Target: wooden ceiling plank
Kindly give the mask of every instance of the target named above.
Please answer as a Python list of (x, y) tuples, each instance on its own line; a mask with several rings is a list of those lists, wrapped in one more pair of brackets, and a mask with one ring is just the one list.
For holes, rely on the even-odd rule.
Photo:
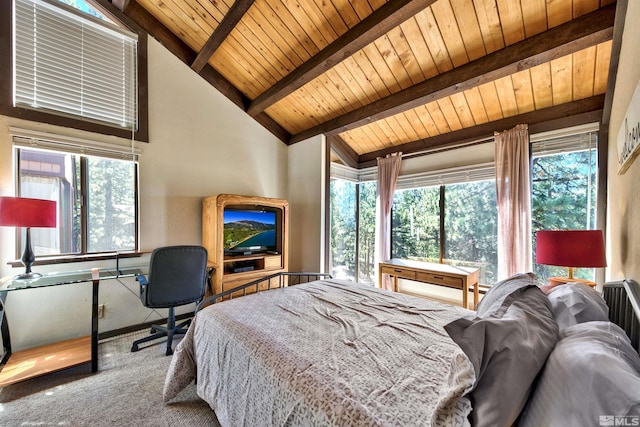
[(386, 97), (315, 127), (310, 128), (298, 135), (292, 136), (292, 141), (302, 140), (321, 133), (337, 134), (357, 126), (384, 118), (436, 99), (456, 93), (510, 74), (516, 71), (526, 69), (610, 39), (612, 35), (615, 6), (608, 6), (559, 26), (445, 73), (407, 89)]
[(495, 130), (508, 129), (520, 123), (527, 123), (531, 132), (539, 132), (567, 127), (573, 125), (598, 121), (604, 104), (604, 94), (592, 97), (511, 117), (438, 136), (403, 144), (392, 149), (385, 149), (364, 154), (359, 157), (359, 168), (370, 167), (377, 157), (383, 157), (394, 151), (402, 151), (404, 155), (432, 149), (447, 149), (468, 142), (492, 137)]
[(347, 165), (353, 168), (357, 168), (358, 161), (359, 155), (339, 136), (337, 135), (329, 139), (330, 148), (334, 151), (339, 158)]
[(246, 93), (250, 96), (253, 92), (248, 89), (252, 87), (258, 88), (263, 87), (267, 87), (277, 79), (270, 74), (269, 71), (263, 68), (261, 63), (256, 62), (253, 54), (241, 47), (241, 43), (233, 36), (228, 38), (225, 42), (216, 52), (212, 58), (219, 67), (223, 62), (230, 68), (229, 63), (236, 63), (245, 71), (236, 75), (228, 75), (227, 78), (236, 85), (238, 89)]
[(163, 26), (167, 32), (173, 35), (175, 34), (176, 38), (186, 45), (191, 51), (199, 49), (201, 42), (195, 38), (195, 32), (186, 32), (182, 30), (182, 26), (186, 24), (172, 12), (168, 9), (164, 3), (159, 6), (152, 4), (148, 6), (144, 4), (132, 0), (126, 12), (137, 10), (137, 8), (142, 8), (146, 13), (146, 9), (149, 8), (149, 14), (157, 21), (159, 25)]
[(472, 0), (451, 0), (451, 4), (464, 44), (468, 58), (472, 61), (486, 55), (486, 52), (480, 27)]
[(573, 54), (573, 78), (573, 93), (574, 99), (580, 99), (589, 97), (594, 95), (595, 70), (596, 52), (598, 47), (594, 46), (593, 47), (577, 52)]
[(534, 91), (531, 78), (530, 69), (515, 73), (511, 76), (518, 114), (520, 114), (535, 110), (535, 104), (533, 92)]
[[(254, 19), (253, 15), (250, 11), (241, 22), (235, 27), (234, 34), (238, 32), (242, 34), (247, 41), (252, 43), (257, 51), (260, 52), (264, 68), (273, 68), (274, 72), (278, 74), (278, 79), (287, 74), (297, 66), (295, 59), (298, 54), (294, 51), (283, 52), (281, 49), (281, 44), (276, 42), (280, 35), (272, 33), (267, 34), (265, 31), (266, 25), (260, 24), (258, 20)], [(303, 62), (299, 59), (298, 63)]]
[(415, 108), (416, 114), (419, 116), (429, 135), (430, 136), (435, 136), (441, 134), (426, 106), (420, 106)]
[(505, 47), (497, 5), (494, 0), (474, 0), (474, 7), (479, 24), (486, 52), (491, 53), (496, 51)]
[(394, 127), (395, 133), (399, 135), (399, 139), (397, 141), (393, 141), (393, 143), (402, 143), (406, 142), (420, 138), (420, 137), (411, 124), (404, 113), (400, 113), (387, 119), (390, 125)]
[(567, 1), (561, 2), (550, 0), (548, 0), (546, 5), (547, 9), (547, 17), (548, 21), (547, 24), (548, 28), (552, 28), (561, 25), (570, 21), (573, 19), (572, 1)]
[(497, 0), (498, 9), (502, 25), (503, 36), (506, 46), (509, 46), (519, 42), (525, 39), (524, 25), (521, 6), (519, 1), (507, 0)]
[[(191, 64), (196, 55), (194, 51), (174, 34), (156, 18), (144, 8), (134, 0), (131, 0), (125, 11), (125, 15), (129, 18), (157, 40), (186, 65)], [(248, 103), (248, 99), (234, 86), (211, 66), (207, 65), (199, 74), (210, 84), (236, 105), (244, 109)], [(255, 118), (266, 129), (282, 141), (289, 145), (291, 134), (265, 114), (261, 114)]]
[(599, 8), (600, 4), (600, 0), (573, 0), (573, 17), (575, 18), (583, 15), (593, 11)]
[(525, 37), (529, 37), (543, 32), (547, 30), (547, 17), (546, 0), (528, 0), (520, 2), (522, 10)]
[(347, 57), (366, 46), (396, 26), (427, 6), (435, 0), (416, 1), (412, 0), (399, 0), (389, 2), (375, 11), (357, 25), (327, 46), (311, 59), (299, 67), (253, 101), (247, 112), (252, 115), (266, 108), (310, 81)]
[(535, 88), (533, 95), (534, 95), (535, 108), (538, 109), (547, 108), (553, 106), (553, 99), (551, 77), (550, 63), (545, 63), (530, 69), (531, 75), (532, 83)]
[(233, 5), (213, 32), (200, 51), (191, 66), (194, 71), (199, 72), (209, 60), (213, 54), (219, 47), (253, 4), (254, 0), (236, 0)]
[(430, 135), (427, 129), (420, 116), (418, 116), (418, 109), (413, 109), (402, 113), (406, 118), (407, 121), (409, 122), (417, 137), (416, 139), (426, 138)]
[[(349, 29), (353, 27), (358, 24), (361, 20), (353, 5), (351, 1), (345, 0), (330, 0), (333, 6), (346, 25)], [(372, 12), (370, 8), (369, 11), (366, 16)], [(369, 6), (367, 2), (367, 6)]]
[(250, 99), (253, 94), (259, 93), (264, 90), (265, 84), (263, 80), (252, 78), (252, 73), (256, 72), (255, 67), (252, 67), (250, 62), (246, 60), (241, 56), (235, 56), (232, 60), (228, 52), (229, 46), (222, 45), (213, 57), (220, 60), (216, 61), (217, 66), (216, 70), (220, 73), (245, 95)]
[[(165, 10), (165, 15), (175, 17), (175, 21), (182, 31), (188, 33), (193, 39), (197, 41), (197, 45), (192, 46), (192, 50), (197, 51), (207, 41), (204, 35), (214, 30), (209, 20), (216, 22), (207, 12), (202, 10), (196, 1), (193, 5), (173, 0), (167, 0), (160, 4), (162, 10)], [(183, 25), (178, 24), (179, 20)], [(201, 16), (202, 13), (205, 17)]]
[(449, 96), (437, 100), (437, 104), (438, 104), (452, 132), (463, 128), (464, 127), (452, 102)]
[(458, 117), (463, 128), (468, 127), (474, 126), (476, 124), (472, 113), (466, 98), (464, 92), (459, 92), (461, 93), (452, 94), (449, 98), (452, 104), (456, 111)]
[[(319, 8), (315, 1), (302, 1), (298, 3), (300, 8), (301, 8), (315, 27), (323, 36), (329, 44), (330, 43), (339, 37), (340, 34), (347, 31), (347, 27), (340, 18), (335, 16), (335, 13), (330, 15), (330, 18), (326, 17)], [(337, 30), (334, 26), (335, 24), (341, 31)], [(330, 22), (334, 20), (337, 22)]]
[(394, 50), (399, 64), (402, 64), (404, 70), (411, 84), (416, 84), (426, 79), (425, 75), (423, 74), (421, 65), (408, 42), (408, 38), (404, 33), (401, 27), (399, 26), (390, 31), (389, 33), (377, 40), (379, 41), (387, 39)]
[(518, 114), (518, 107), (514, 91), (513, 83), (510, 76), (506, 76), (495, 81), (495, 85), (497, 92), (500, 104), (504, 117), (514, 116)]
[(423, 37), (415, 18), (411, 18), (404, 22), (400, 26), (408, 44), (425, 79), (431, 78), (438, 74), (437, 68), (426, 43)]
[(449, 0), (439, 0), (430, 7), (432, 11), (448, 52), (448, 54), (454, 66), (457, 67), (470, 62), (460, 30), (456, 22), (456, 17), (454, 13)]
[(611, 41), (597, 45), (597, 51), (596, 66), (594, 82), (594, 94), (598, 94), (605, 93), (607, 87), (609, 75), (609, 68), (611, 60), (612, 42)]
[(378, 48), (377, 48), (374, 43), (365, 47), (362, 50), (371, 64), (373, 73), (377, 74), (390, 94), (398, 92), (402, 89), (395, 77), (393, 73), (389, 68), (387, 63), (382, 56)]
[[(389, 34), (385, 34), (374, 42), (373, 44), (378, 50), (386, 65), (393, 75), (394, 79), (402, 89), (410, 87), (413, 83), (410, 74), (407, 70), (400, 55), (397, 51), (395, 46), (391, 43)], [(423, 78), (418, 81), (424, 80)]]
[(572, 81), (572, 55), (568, 55), (552, 61), (551, 62), (551, 73), (553, 93), (553, 99), (554, 105), (557, 105), (569, 102), (573, 100), (573, 95), (572, 90), (573, 86)]
[(483, 102), (482, 96), (478, 87), (467, 90), (463, 93), (473, 118), (475, 124), (483, 124), (489, 121), (488, 115)]
[[(370, 102), (372, 102), (380, 98), (380, 96), (376, 90), (372, 82), (364, 72), (363, 67), (360, 63), (361, 58), (357, 54), (347, 59), (333, 68), (339, 75), (346, 75), (342, 70), (345, 69), (350, 71), (349, 77), (354, 79), (348, 84), (353, 84), (358, 86), (360, 95), (359, 98), (365, 105)], [(370, 67), (370, 62), (364, 58), (366, 62)], [(385, 86), (385, 94), (389, 94), (388, 93)]]
[(281, 22), (293, 36), (293, 39), (297, 41), (297, 46), (291, 46), (291, 48), (296, 50), (300, 56), (307, 60), (321, 50), (317, 44), (303, 28), (298, 20), (293, 15), (290, 10), (279, 1), (275, 0), (270, 2), (258, 2), (255, 7), (264, 7), (263, 12), (267, 16), (269, 16), (271, 21), (277, 22)]
[(495, 82), (490, 82), (477, 87), (482, 97), (483, 102), (489, 121), (501, 120), (504, 116), (500, 104), (500, 102), (495, 84)]
[(426, 108), (434, 122), (438, 130), (438, 134), (448, 133), (452, 131), (437, 101), (433, 101), (425, 105)]
[(443, 73), (453, 69), (453, 64), (435, 18), (431, 6), (416, 15), (415, 19), (420, 29), (439, 73)]
[[(353, 59), (357, 65), (358, 71), (363, 73), (365, 77), (364, 82), (372, 87), (373, 89), (369, 96), (377, 100), (391, 94), (385, 83), (371, 62), (364, 49), (353, 55), (350, 59)], [(342, 63), (337, 66), (347, 66)]]

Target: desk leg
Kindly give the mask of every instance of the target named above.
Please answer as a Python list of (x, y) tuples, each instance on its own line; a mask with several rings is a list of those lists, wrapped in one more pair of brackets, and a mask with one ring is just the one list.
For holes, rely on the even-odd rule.
[(6, 291), (2, 291), (0, 294), (0, 327), (1, 331), (3, 352), (1, 356), (0, 362), (0, 366), (3, 366), (7, 361), (11, 355), (11, 347), (9, 329), (8, 322), (5, 309)]
[(479, 282), (476, 282), (474, 285), (474, 303), (473, 310), (477, 310), (478, 301), (479, 299)]
[(463, 287), (462, 292), (463, 290), (462, 304), (465, 309), (468, 309), (468, 295), (469, 291), (468, 287), (468, 283), (466, 281), (463, 283)]
[(98, 300), (99, 280), (93, 280), (92, 305), (92, 316), (91, 339), (91, 371), (95, 373), (98, 369)]

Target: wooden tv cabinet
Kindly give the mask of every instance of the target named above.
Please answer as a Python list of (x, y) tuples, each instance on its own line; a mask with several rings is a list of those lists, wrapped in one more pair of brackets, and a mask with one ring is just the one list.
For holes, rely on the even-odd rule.
[[(209, 266), (216, 268), (211, 280), (211, 288), (207, 291), (208, 295), (216, 294), (232, 288), (275, 273), (288, 271), (288, 248), (289, 208), (287, 200), (280, 199), (224, 194), (219, 195), (208, 197), (203, 200), (203, 223), (202, 238), (203, 246), (208, 250)], [(246, 209), (255, 209), (266, 208), (276, 210), (278, 214), (277, 229), (277, 249), (271, 253), (263, 253), (243, 255), (225, 255), (224, 246), (224, 210), (228, 207)]]

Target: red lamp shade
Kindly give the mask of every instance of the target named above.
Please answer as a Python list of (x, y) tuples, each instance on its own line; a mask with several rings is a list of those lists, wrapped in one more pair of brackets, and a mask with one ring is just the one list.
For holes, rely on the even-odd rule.
[(0, 197), (0, 226), (35, 227), (56, 227), (56, 201), (29, 198), (7, 197)]
[(567, 230), (557, 231), (544, 230), (536, 232), (536, 263), (541, 264), (567, 267), (574, 268), (578, 267), (585, 268), (598, 268), (607, 266), (605, 254), (603, 235), (601, 230)]

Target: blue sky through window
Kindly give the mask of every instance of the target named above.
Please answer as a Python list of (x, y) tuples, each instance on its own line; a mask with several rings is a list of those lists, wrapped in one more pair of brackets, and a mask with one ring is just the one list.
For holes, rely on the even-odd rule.
[(111, 22), (109, 19), (99, 12), (92, 6), (84, 0), (58, 0), (59, 2), (64, 3), (81, 11), (104, 21)]

